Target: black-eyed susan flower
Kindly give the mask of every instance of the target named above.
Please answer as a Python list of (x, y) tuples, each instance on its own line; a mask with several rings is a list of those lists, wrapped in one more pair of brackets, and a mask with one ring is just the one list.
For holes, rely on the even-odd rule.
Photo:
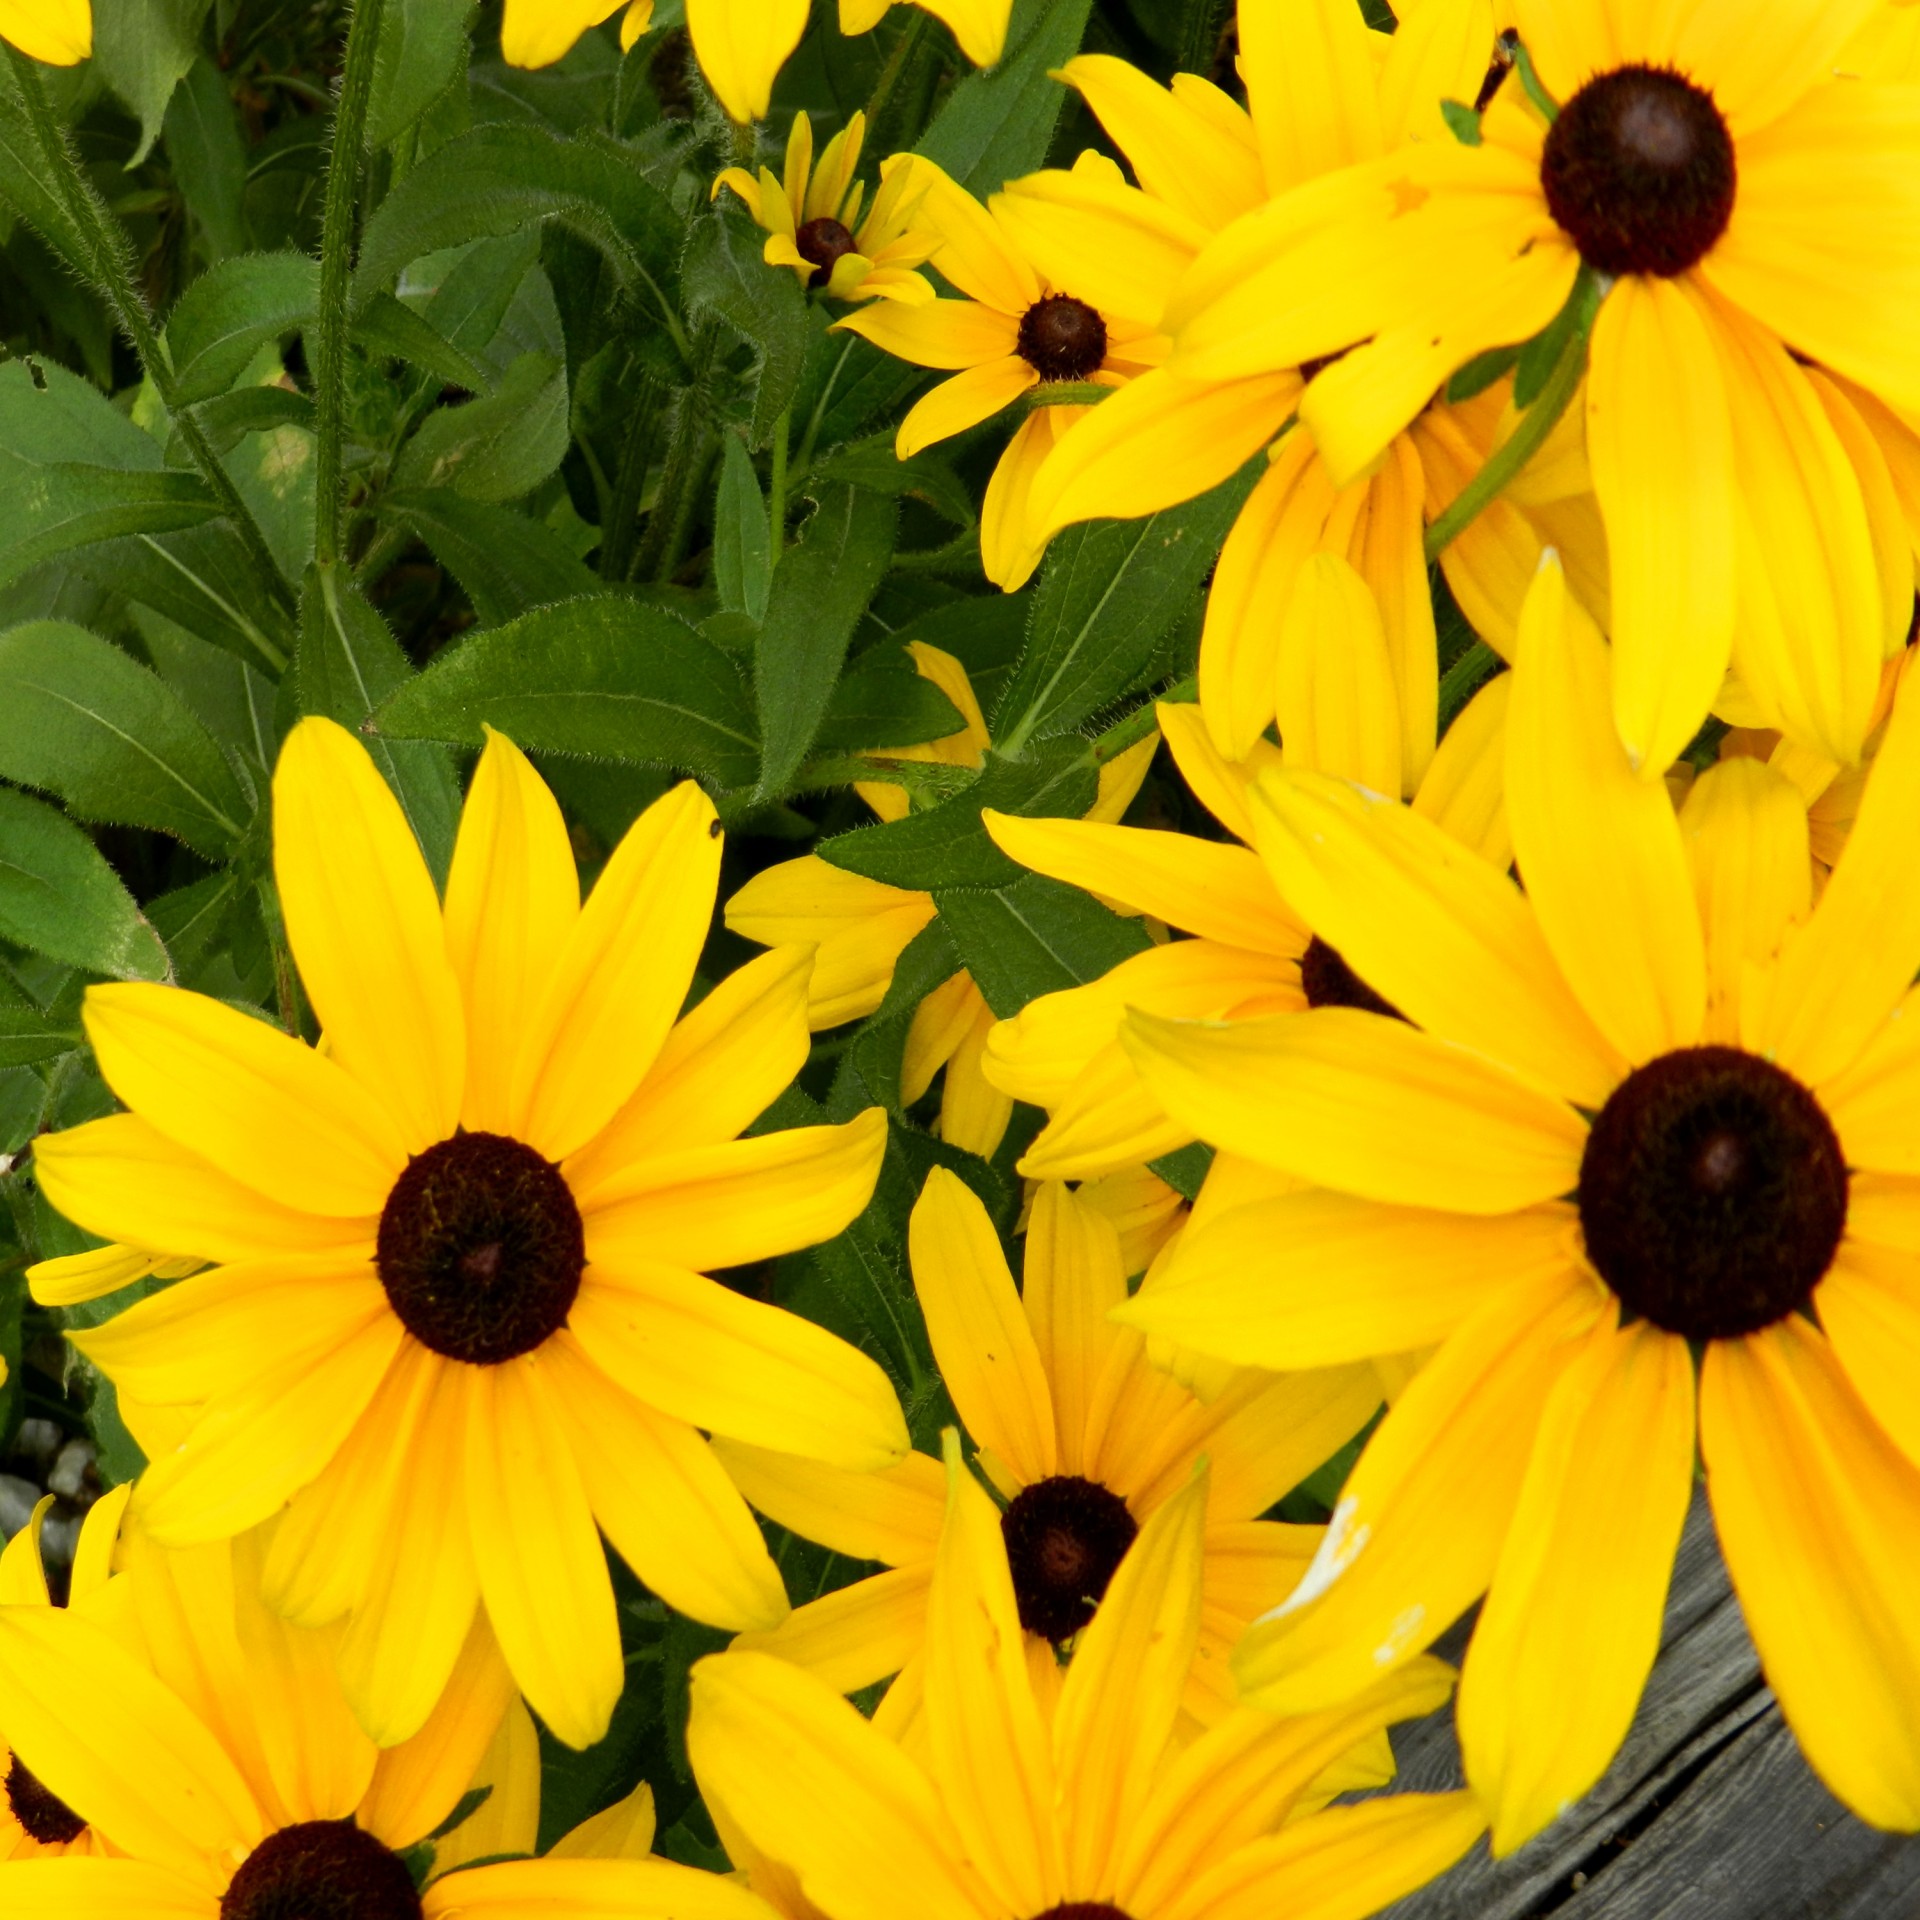
[(1616, 719), (1632, 764), (1651, 780), (1676, 758), (1719, 694), (1728, 666), (1780, 729), (1843, 762), (1858, 757), (1881, 661), (1904, 636), (1912, 597), (1910, 560), (1896, 583), (1883, 580), (1874, 526), (1888, 499), (1859, 415), (1810, 362), (1902, 411), (1920, 409), (1920, 349), (1905, 318), (1920, 295), (1920, 93), (1833, 72), (1875, 0), (1694, 0), (1650, 13), (1619, 0), (1519, 0), (1514, 14), (1540, 80), (1560, 105), (1548, 116), (1510, 76), (1484, 115), (1479, 144), (1426, 142), (1312, 183), (1220, 234), (1183, 282), (1166, 317), (1180, 344), (1169, 368), (1186, 380), (1237, 383), (1332, 354), (1299, 407), (1337, 479), (1366, 471), (1455, 369), (1480, 352), (1536, 335), (1564, 307), (1583, 268), (1601, 299), (1585, 387), (1586, 442), (1609, 549)]
[[(1348, 559), (1373, 589), (1386, 635), (1403, 718), (1402, 789), (1411, 795), (1432, 752), (1437, 700), (1436, 633), (1423, 544), (1426, 521), (1447, 507), (1513, 425), (1510, 379), (1455, 407), (1437, 399), (1366, 473), (1337, 475), (1295, 417), (1306, 369), (1276, 368), (1240, 381), (1196, 383), (1163, 366), (1130, 383), (1048, 457), (1032, 484), (1029, 531), (1038, 544), (1074, 520), (1146, 515), (1218, 485), (1265, 446), (1269, 464), (1228, 535), (1210, 588), (1199, 656), (1199, 704), (1219, 752), (1244, 760), (1273, 720), (1290, 602), (1307, 558), (1326, 551)], [(1009, 187), (1002, 216), (1050, 274), (1070, 277), (1089, 259), (1135, 274), (1140, 298), (1166, 302), (1212, 236), (1270, 199), (1352, 161), (1420, 142), (1450, 141), (1438, 105), (1446, 94), (1473, 96), (1493, 47), (1493, 11), (1483, 0), (1437, 0), (1416, 10), (1392, 36), (1373, 33), (1345, 0), (1249, 8), (1239, 38), (1245, 109), (1197, 75), (1177, 75), (1169, 89), (1111, 55), (1080, 55), (1062, 70), (1131, 162), (1137, 186), (1093, 171), (1041, 173)], [(1500, 500), (1448, 547), (1441, 560), (1468, 619), (1498, 649), (1510, 653), (1515, 623), (1544, 540), (1560, 546), (1585, 592), (1605, 594), (1604, 555), (1576, 418), (1539, 450)]]
[(766, 263), (795, 270), (803, 288), (818, 288), (837, 300), (885, 298), (920, 304), (933, 299), (933, 288), (917, 270), (933, 253), (937, 239), (914, 225), (916, 202), (910, 169), (896, 168), (888, 175), (863, 219), (866, 185), (855, 177), (866, 127), (865, 114), (856, 111), (846, 128), (831, 137), (815, 162), (810, 118), (804, 111), (794, 116), (781, 177), (763, 166), (756, 177), (741, 167), (728, 168), (715, 181), (713, 194), (726, 187), (737, 195), (769, 236), (763, 249)]
[[(892, 887), (807, 854), (767, 869), (744, 885), (725, 905), (729, 929), (764, 946), (802, 943), (815, 948), (808, 1017), (815, 1031), (863, 1018), (880, 1007), (901, 954), (937, 911), (931, 894)], [(981, 1057), (995, 1017), (964, 968), (937, 987), (917, 1008), (905, 1042), (901, 1074), (902, 1104), (918, 1102), (944, 1068), (939, 1131), (950, 1142), (986, 1156), (997, 1150), (1011, 1117), (1011, 1099), (981, 1072)], [(916, 640), (907, 644), (919, 674), (941, 688), (965, 721), (961, 729), (941, 739), (909, 747), (869, 749), (877, 775), (854, 789), (883, 821), (902, 820), (911, 808), (907, 789), (884, 778), (885, 761), (979, 770), (991, 739), (965, 668), (952, 654)], [(1150, 766), (1158, 736), (1153, 735), (1102, 764), (1092, 820), (1117, 820), (1134, 798)]]
[[(983, 423), (1046, 384), (1121, 386), (1162, 359), (1166, 344), (1157, 329), (1165, 289), (1143, 293), (1138, 274), (1082, 259), (1072, 279), (1055, 279), (1004, 217), (1008, 195), (995, 195), (985, 207), (925, 158), (898, 155), (882, 169), (887, 185), (903, 170), (919, 198), (916, 223), (939, 239), (931, 263), (965, 298), (869, 307), (836, 323), (902, 359), (955, 374), (922, 397), (902, 420), (895, 442), (900, 459)], [(988, 579), (1010, 591), (1022, 585), (1037, 566), (1043, 546), (1028, 536), (1028, 492), (1041, 461), (1092, 412), (1086, 405), (1036, 405), (1016, 429), (986, 489), (981, 514), (981, 556)], [(1091, 173), (1113, 173), (1112, 163), (1089, 153), (1081, 163)]]
[[(511, 1693), (462, 1685), (414, 1740), (382, 1753), (359, 1726), (330, 1672), (326, 1636), (276, 1620), (259, 1601), (256, 1538), (162, 1554), (137, 1535), (125, 1616), (112, 1627), (78, 1609), (0, 1606), (0, 1714), (17, 1763), (30, 1766), (44, 1819), (54, 1807), (99, 1839), (97, 1850), (0, 1861), (0, 1910), (31, 1920), (100, 1913), (121, 1920), (282, 1920), (283, 1915), (324, 1913), (331, 1920), (426, 1920), (475, 1912), (519, 1920), (561, 1912), (689, 1920), (769, 1920), (761, 1901), (729, 1880), (636, 1852), (648, 1809), (628, 1807), (570, 1836), (547, 1857), (468, 1866), (460, 1827), (439, 1844), (423, 1891), (408, 1859), (453, 1813), (496, 1738)], [(481, 1809), (483, 1839), (532, 1840), (523, 1787), (496, 1766), (483, 1781), (508, 1811)]]
[(333, 723), (310, 718), (290, 734), (274, 778), (275, 868), (289, 942), (326, 1041), (316, 1050), (235, 1008), (177, 988), (107, 986), (89, 992), (84, 1019), (103, 1074), (131, 1111), (41, 1140), (35, 1153), (42, 1189), (73, 1220), (121, 1244), (218, 1262), (76, 1339), (134, 1402), (163, 1409), (180, 1433), (141, 1482), (142, 1524), (169, 1545), (220, 1539), (283, 1513), (265, 1571), (271, 1601), (308, 1624), (351, 1616), (338, 1646), (349, 1695), (382, 1745), (407, 1737), (426, 1719), (482, 1606), (524, 1692), (559, 1737), (579, 1745), (599, 1737), (622, 1686), (623, 1666), (601, 1531), (659, 1595), (696, 1616), (733, 1627), (773, 1624), (786, 1601), (758, 1530), (698, 1429), (871, 1468), (900, 1458), (908, 1438), (892, 1389), (874, 1363), (817, 1327), (703, 1276), (831, 1236), (867, 1202), (884, 1144), (884, 1117), (737, 1140), (805, 1057), (806, 952), (764, 955), (679, 1018), (711, 918), (721, 845), (712, 805), (689, 783), (636, 821), (583, 904), (559, 806), (517, 749), (496, 735), (477, 766), (442, 905), (402, 812), (360, 745)]
[(1920, 685), (1907, 675), (1856, 819), (1816, 906), (1803, 799), (1783, 776), (1747, 758), (1703, 774), (1677, 820), (1666, 786), (1637, 778), (1611, 726), (1608, 650), (1548, 564), (1527, 604), (1509, 722), (1506, 806), (1525, 893), (1408, 812), (1338, 782), (1281, 773), (1255, 794), (1257, 839), (1282, 882), (1406, 1020), (1337, 1009), (1234, 1029), (1136, 1018), (1129, 1042), (1166, 1104), (1207, 1137), (1321, 1188), (1267, 1200), (1197, 1225), (1119, 1318), (1198, 1350), (1257, 1364), (1327, 1364), (1392, 1344), (1440, 1343), (1360, 1456), (1313, 1571), (1283, 1609), (1248, 1635), (1236, 1667), (1255, 1698), (1296, 1711), (1339, 1696), (1425, 1644), (1485, 1592), (1457, 1714), (1468, 1774), (1489, 1802), (1499, 1852), (1537, 1832), (1595, 1781), (1625, 1734), (1658, 1643), (1665, 1589), (1700, 1450), (1722, 1550), (1769, 1680), (1813, 1767), (1846, 1804), (1882, 1827), (1920, 1827), (1920, 1628), (1906, 1599), (1920, 1575), (1920, 1430), (1912, 1384), (1920, 1353), (1920, 1054), (1920, 898), (1910, 854), (1920, 777)]
[[(1246, 783), (1264, 769), (1290, 763), (1340, 775), (1389, 796), (1402, 790), (1402, 730), (1383, 625), (1365, 586), (1343, 560), (1324, 554), (1308, 558), (1289, 604), (1288, 677), (1275, 693), (1285, 750), (1261, 740), (1241, 765), (1222, 760), (1198, 708), (1161, 706), (1161, 730), (1191, 790), (1241, 845), (1151, 829), (986, 814), (987, 829), (1012, 858), (1188, 935), (1153, 946), (1084, 986), (1041, 996), (988, 1033), (982, 1071), (1004, 1093), (1047, 1109), (1048, 1121), (1018, 1165), (1029, 1177), (1090, 1178), (1173, 1151), (1193, 1139), (1193, 1130), (1162, 1104), (1121, 1043), (1121, 1026), (1130, 1007), (1170, 1017), (1236, 1021), (1327, 1005), (1382, 1004), (1282, 891), (1255, 852)], [(1511, 857), (1499, 791), (1507, 676), (1491, 681), (1456, 720), (1418, 786), (1413, 807), (1497, 869)]]
[(0, 0), (0, 37), (38, 61), (61, 66), (74, 65), (91, 57), (93, 30), (90, 0)]
[(815, 1675), (765, 1653), (728, 1651), (693, 1668), (689, 1756), (721, 1833), (735, 1833), (825, 1920), (859, 1920), (904, 1909), (969, 1920), (1232, 1920), (1280, 1912), (1295, 1920), (1367, 1915), (1445, 1869), (1473, 1843), (1485, 1820), (1470, 1793), (1391, 1796), (1298, 1818), (1302, 1796), (1358, 1742), (1445, 1699), (1446, 1669), (1435, 1663), (1387, 1678), (1335, 1712), (1288, 1721), (1242, 1707), (1196, 1738), (1182, 1738), (1182, 1707), (1201, 1626), (1206, 1487), (1196, 1479), (1160, 1506), (1127, 1553), (1064, 1678), (1024, 1636), (999, 1513), (950, 1450), (950, 1491), (928, 1598), (924, 1695), (917, 1721), (898, 1745)]
[[(1285, 1377), (1234, 1370), (1216, 1375), (1205, 1402), (1149, 1364), (1141, 1336), (1108, 1324), (1107, 1313), (1126, 1299), (1128, 1270), (1112, 1222), (1058, 1182), (1041, 1186), (1032, 1205), (1018, 1290), (984, 1205), (954, 1174), (935, 1168), (909, 1221), (909, 1257), (936, 1362), (985, 1473), (1007, 1505), (1001, 1522), (1019, 1622), (1033, 1642), (1064, 1647), (1086, 1632), (1127, 1549), (1152, 1516), (1189, 1486), (1198, 1461), (1211, 1462), (1202, 1552), (1202, 1623), (1184, 1700), (1197, 1720), (1217, 1721), (1234, 1700), (1226, 1655), (1249, 1624), (1291, 1592), (1318, 1544), (1319, 1529), (1258, 1518), (1362, 1428), (1381, 1401), (1377, 1375), (1365, 1364)], [(917, 1452), (888, 1472), (863, 1478), (721, 1443), (733, 1475), (760, 1509), (790, 1529), (888, 1569), (795, 1610), (781, 1626), (736, 1643), (799, 1661), (845, 1693), (898, 1673), (895, 1692), (916, 1699), (926, 1680), (927, 1601), (947, 1498), (941, 1463)]]

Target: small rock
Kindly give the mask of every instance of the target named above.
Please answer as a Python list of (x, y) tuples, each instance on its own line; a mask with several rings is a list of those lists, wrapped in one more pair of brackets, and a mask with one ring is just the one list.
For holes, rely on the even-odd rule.
[(77, 1438), (68, 1441), (60, 1450), (48, 1475), (47, 1488), (64, 1500), (77, 1501), (83, 1498), (87, 1476), (94, 1463), (95, 1451), (90, 1441)]
[(42, 1489), (30, 1482), (10, 1474), (0, 1474), (0, 1534), (10, 1538), (26, 1526), (42, 1494)]
[(43, 1560), (50, 1573), (62, 1573), (71, 1565), (77, 1549), (81, 1520), (77, 1515), (63, 1515), (53, 1510), (43, 1524), (41, 1539)]
[(28, 1418), (21, 1423), (14, 1445), (12, 1457), (30, 1464), (42, 1474), (51, 1464), (61, 1445), (63, 1431), (55, 1422), (42, 1418)]

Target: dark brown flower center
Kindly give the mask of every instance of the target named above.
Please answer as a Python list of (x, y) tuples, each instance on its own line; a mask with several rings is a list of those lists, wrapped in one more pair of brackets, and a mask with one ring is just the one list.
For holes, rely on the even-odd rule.
[(1068, 1639), (1088, 1623), (1138, 1529), (1124, 1501), (1101, 1485), (1076, 1476), (1054, 1476), (1023, 1489), (1001, 1518), (1020, 1622), (1025, 1629), (1056, 1643)]
[(797, 250), (815, 269), (808, 282), (809, 286), (823, 286), (840, 259), (856, 251), (855, 237), (843, 223), (829, 216), (822, 216), (807, 222), (798, 229), (794, 240)]
[(1550, 211), (1589, 265), (1601, 273), (1672, 276), (1689, 268), (1710, 250), (1726, 228), (1734, 204), (1737, 172), (1734, 143), (1711, 94), (1669, 69), (1630, 65), (1602, 74), (1582, 87), (1562, 109), (1546, 137), (1540, 177)]
[(378, 1270), (396, 1314), (415, 1337), (438, 1354), (472, 1364), (497, 1364), (536, 1348), (566, 1323), (585, 1266), (584, 1237), (579, 1212), (560, 1170), (522, 1142), (493, 1133), (460, 1133), (413, 1158), (392, 1189), (379, 1223), (376, 1254)]
[(1398, 1019), (1406, 1017), (1357, 975), (1338, 950), (1315, 935), (1300, 960), (1301, 986), (1310, 1007), (1336, 1006), (1359, 1009)]
[(1094, 308), (1071, 296), (1053, 293), (1028, 308), (1019, 325), (1017, 352), (1047, 381), (1075, 381), (1085, 379), (1101, 367), (1109, 344), (1106, 323)]
[(1579, 1214), (1589, 1260), (1628, 1310), (1669, 1332), (1694, 1340), (1735, 1337), (1758, 1330), (1804, 1307), (1839, 1245), (1847, 1217), (1848, 1174), (1833, 1127), (1812, 1093), (1782, 1069), (1738, 1048), (1705, 1046), (1670, 1052), (1635, 1070), (1618, 1086), (1596, 1118), (1585, 1149), (1578, 1187)]
[(86, 1832), (88, 1823), (40, 1782), (16, 1755), (12, 1759), (6, 1778), (6, 1793), (13, 1816), (28, 1836), (40, 1845), (62, 1845), (74, 1842)]
[(299, 1823), (271, 1834), (243, 1863), (220, 1901), (219, 1920), (421, 1920), (422, 1905), (407, 1867), (397, 1855), (347, 1819)]

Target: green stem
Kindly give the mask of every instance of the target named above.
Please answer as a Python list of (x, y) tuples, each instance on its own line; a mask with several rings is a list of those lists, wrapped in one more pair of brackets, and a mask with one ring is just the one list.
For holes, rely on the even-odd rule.
[(85, 176), (62, 127), (53, 114), (34, 62), (9, 42), (4, 42), (16, 85), (52, 185), (87, 249), (88, 276), (132, 345), (182, 442), (223, 515), (231, 521), (274, 600), (291, 613), (293, 596), (260, 527), (191, 411), (180, 405), (173, 368), (140, 285), (126, 235)]
[(344, 499), (342, 466), (345, 414), (345, 376), (350, 296), (364, 131), (372, 90), (384, 0), (357, 0), (350, 25), (344, 69), (334, 119), (323, 212), (319, 314), (314, 334), (317, 439), (315, 561), (324, 568), (341, 558)]
[(704, 318), (696, 332), (687, 384), (682, 391), (656, 504), (632, 572), (663, 582), (670, 579), (679, 561), (682, 544), (694, 508), (694, 493), (706, 465), (705, 457), (710, 430), (708, 385), (718, 339), (717, 322)]
[(790, 409), (779, 416), (774, 433), (769, 493), (769, 573), (776, 571), (783, 553), (787, 516)]
[(908, 66), (930, 25), (930, 16), (915, 6), (894, 45), (865, 107), (866, 141), (870, 151), (886, 151), (881, 142), (883, 122)]
[(1037, 408), (1072, 405), (1079, 406), (1096, 405), (1111, 397), (1118, 389), (1112, 386), (1094, 382), (1066, 381), (1043, 381), (1030, 389), (1021, 397), (1024, 409), (1030, 411)]
[(1181, 71), (1207, 75), (1213, 67), (1220, 48), (1221, 29), (1226, 8), (1223, 0), (1187, 0), (1182, 20), (1180, 42), (1176, 64)]
[(1095, 761), (1104, 764), (1118, 757), (1158, 729), (1157, 708), (1159, 704), (1192, 704), (1197, 698), (1197, 677), (1189, 675), (1110, 726), (1092, 741)]
[(1425, 557), (1432, 563), (1510, 483), (1550, 435), (1578, 390), (1587, 362), (1587, 326), (1573, 332), (1540, 392), (1522, 415), (1508, 440), (1498, 447), (1458, 495), (1430, 525), (1425, 538)]

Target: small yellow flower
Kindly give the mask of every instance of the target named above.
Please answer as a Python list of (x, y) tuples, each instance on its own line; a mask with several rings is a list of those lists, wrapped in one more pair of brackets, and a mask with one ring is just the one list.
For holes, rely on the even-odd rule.
[(946, 1510), (929, 1581), (924, 1694), (914, 1723), (893, 1740), (813, 1674), (762, 1652), (727, 1651), (694, 1667), (688, 1755), (722, 1835), (744, 1837), (747, 1869), (790, 1919), (861, 1920), (900, 1912), (963, 1920), (1237, 1920), (1277, 1913), (1299, 1920), (1360, 1920), (1449, 1867), (1485, 1828), (1472, 1794), (1395, 1795), (1309, 1812), (1316, 1784), (1359, 1743), (1444, 1701), (1449, 1672), (1437, 1662), (1389, 1677), (1333, 1712), (1289, 1721), (1241, 1707), (1194, 1739), (1180, 1714), (1203, 1621), (1204, 1473), (1171, 1495), (1139, 1532), (1063, 1679), (1048, 1648), (1024, 1636), (998, 1512), (949, 1442)]
[[(1046, 248), (1028, 243), (1002, 215), (1009, 196), (998, 194), (985, 206), (924, 158), (897, 155), (883, 166), (883, 177), (909, 169), (920, 200), (916, 220), (939, 238), (931, 263), (967, 298), (870, 308), (836, 323), (902, 359), (956, 373), (920, 399), (902, 421), (895, 444), (900, 459), (982, 423), (1045, 384), (1121, 386), (1163, 359), (1167, 344), (1157, 331), (1162, 292), (1144, 301), (1130, 274), (1105, 273), (1083, 259), (1073, 279), (1050, 271)], [(1040, 463), (1092, 408), (1073, 404), (1036, 406), (1020, 424), (996, 466), (982, 503), (981, 554), (988, 578), (1010, 592), (1023, 584), (1037, 566), (1043, 546), (1028, 538), (1028, 493)], [(1115, 173), (1112, 163), (1089, 153), (1080, 164), (1089, 171)]]
[[(902, 952), (936, 915), (932, 895), (889, 886), (808, 854), (767, 869), (745, 884), (726, 904), (728, 928), (761, 945), (808, 944), (816, 948), (807, 1016), (815, 1032), (868, 1016), (881, 1005)], [(980, 1061), (995, 1017), (968, 971), (961, 970), (926, 997), (909, 1027), (901, 1073), (903, 1105), (922, 1098), (942, 1068), (946, 1071), (939, 1131), (950, 1142), (987, 1157), (997, 1149), (1011, 1118), (1012, 1100), (984, 1077)], [(865, 758), (979, 769), (991, 739), (964, 665), (943, 650), (917, 640), (907, 644), (919, 672), (945, 692), (965, 721), (961, 730), (936, 741), (897, 749), (871, 748)], [(1137, 793), (1153, 757), (1158, 735), (1151, 736), (1102, 765), (1092, 820), (1117, 820)], [(884, 822), (905, 818), (910, 805), (906, 788), (877, 777), (854, 788)]]
[(769, 235), (763, 254), (769, 264), (794, 269), (804, 289), (817, 286), (834, 299), (853, 301), (882, 297), (919, 305), (933, 299), (933, 289), (915, 269), (929, 259), (937, 243), (935, 236), (914, 226), (918, 195), (910, 186), (910, 169), (893, 169), (862, 219), (865, 185), (855, 178), (866, 127), (865, 114), (856, 111), (846, 128), (830, 138), (815, 165), (810, 117), (803, 111), (794, 116), (782, 178), (762, 166), (757, 179), (741, 167), (729, 168), (716, 179), (712, 193), (731, 188)]
[(90, 0), (0, 0), (0, 37), (36, 60), (65, 67), (88, 59), (93, 51), (93, 27)]

